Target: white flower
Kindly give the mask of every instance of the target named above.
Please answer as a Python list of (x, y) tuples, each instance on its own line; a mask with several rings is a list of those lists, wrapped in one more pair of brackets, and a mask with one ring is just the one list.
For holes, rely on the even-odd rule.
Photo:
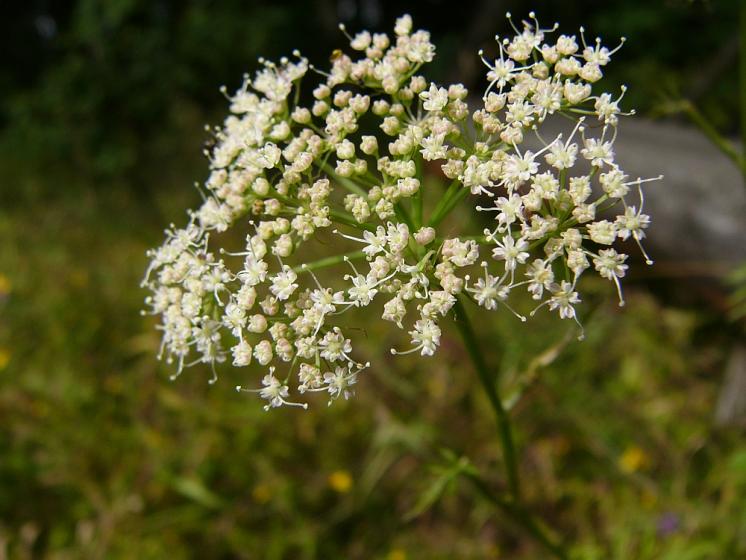
[(375, 233), (366, 230), (363, 235), (364, 242), (368, 244), (363, 250), (364, 253), (369, 256), (375, 255), (376, 253), (384, 251), (387, 241), (386, 231), (382, 226), (378, 226)]
[(617, 253), (614, 249), (605, 249), (600, 251), (598, 256), (593, 259), (594, 266), (602, 277), (608, 279), (623, 278), (628, 267), (625, 263), (627, 255)]
[(249, 332), (256, 333), (262, 333), (267, 330), (268, 323), (266, 317), (261, 314), (255, 314), (249, 317), (248, 323), (246, 328)]
[(423, 318), (435, 319), (438, 315), (445, 316), (456, 303), (456, 298), (450, 293), (444, 290), (439, 290), (435, 291), (431, 291), (429, 295), (429, 301), (421, 307), (421, 314)]
[(480, 277), (473, 288), (466, 289), (473, 294), (475, 299), (478, 304), (488, 310), (494, 310), (497, 306), (497, 302), (500, 297), (499, 283), (499, 279), (485, 272), (484, 277)]
[(378, 280), (361, 275), (351, 276), (353, 286), (347, 290), (347, 292), (353, 304), (358, 307), (367, 306), (372, 300), (378, 292), (376, 288)]
[(336, 310), (336, 306), (344, 304), (342, 291), (333, 292), (331, 288), (323, 289), (319, 288), (311, 292), (310, 298), (313, 303), (315, 308), (322, 314), (326, 314), (334, 312)]
[(522, 155), (509, 155), (502, 167), (500, 178), (502, 182), (509, 190), (517, 187), (529, 180), (532, 175), (536, 174), (539, 165), (535, 162), (535, 156), (531, 151), (527, 151)]
[(620, 215), (616, 217), (616, 222), (617, 234), (621, 239), (626, 240), (632, 235), (639, 240), (644, 238), (645, 234), (644, 230), (650, 225), (650, 216), (637, 211), (636, 206), (626, 207), (624, 215)]
[(575, 278), (578, 278), (583, 271), (589, 267), (587, 256), (582, 250), (570, 250), (567, 255), (566, 262), (569, 269), (575, 274)]
[(247, 366), (251, 363), (252, 355), (252, 347), (246, 340), (241, 341), (231, 349), (233, 356), (233, 365), (237, 367)]
[(556, 45), (557, 50), (560, 55), (567, 56), (571, 55), (577, 52), (579, 48), (574, 36), (569, 37), (565, 35), (560, 35), (557, 40)]
[[(614, 51), (609, 51), (609, 49), (601, 46), (599, 39), (594, 47), (586, 47), (583, 51), (582, 56), (587, 62), (603, 66), (609, 63), (612, 54), (621, 47), (621, 43)], [(622, 43), (625, 41), (622, 38)]]
[(403, 329), (402, 322), (407, 310), (404, 302), (399, 296), (395, 296), (385, 304), (382, 316), (383, 319), (394, 322), (401, 328)]
[(284, 301), (288, 299), (298, 287), (297, 281), (297, 275), (289, 266), (284, 265), (282, 271), (271, 277), (271, 283), (270, 290), (272, 294), (276, 296), (279, 300)]
[(422, 227), (413, 235), (417, 243), (424, 246), (432, 242), (435, 238), (436, 233), (434, 228), (430, 227)]
[[(163, 345), (159, 355), (176, 364), (178, 375), (187, 364), (210, 364), (213, 382), (229, 357), (235, 367), (253, 367), (264, 376), (262, 388), (238, 390), (259, 393), (269, 407), (307, 405), (288, 401), (290, 392), (328, 392), (332, 400), (349, 396), (363, 366), (354, 361), (353, 342), (341, 333), (351, 309), (369, 306), (380, 293), (385, 296), (381, 318), (410, 333), (413, 347), (401, 353), (435, 354), (440, 342), (439, 320), (451, 316), (458, 295), (490, 311), (504, 308), (525, 321), (509, 304), (515, 288), (525, 286), (538, 308), (545, 306), (576, 322), (577, 282), (587, 270), (614, 282), (623, 303), (620, 280), (627, 272), (626, 256), (609, 247), (619, 239), (634, 239), (649, 262), (641, 243), (651, 220), (643, 211), (642, 184), (654, 179), (630, 180), (613, 157), (622, 96), (598, 91), (598, 81), (614, 51), (572, 36), (551, 37), (531, 13), (513, 37), (497, 39), (495, 58), (484, 59), (487, 86), (482, 101), (470, 109), (463, 84), (437, 85), (427, 80), (424, 64), (434, 59), (435, 48), (427, 31), (414, 31), (410, 15), (397, 19), (394, 37), (362, 30), (349, 37), (349, 54), (336, 53), (326, 71), (314, 72), (311, 100), (300, 95), (300, 80), (311, 66), (299, 55), (275, 63), (261, 59), (259, 69), (229, 98), (230, 114), (215, 131), (201, 204), (188, 212), (184, 228), (169, 227), (162, 246), (148, 252), (149, 265), (141, 285), (148, 289), (147, 312), (158, 316)], [(558, 112), (576, 123), (569, 137), (558, 136), (548, 144), (541, 140), (546, 117)], [(423, 162), (435, 161), (452, 184), (443, 191), (425, 175)], [(233, 253), (222, 246), (236, 235), (215, 235), (232, 229), (247, 237), (243, 250)], [(495, 224), (477, 235), (474, 211), (494, 212)], [(535, 132), (544, 147), (535, 153), (520, 147)], [(471, 280), (483, 248), (495, 259), (481, 263), (482, 272)], [(632, 185), (639, 191), (639, 203), (628, 200)], [(413, 326), (404, 327), (404, 320), (414, 310)], [(600, 125), (600, 137), (587, 136)]]
[(389, 273), (390, 269), (390, 265), (388, 260), (384, 257), (379, 255), (370, 263), (370, 274), (376, 281), (381, 280)]
[(557, 309), (561, 318), (567, 319), (575, 317), (575, 310), (573, 306), (580, 301), (578, 294), (574, 291), (574, 287), (570, 282), (562, 281), (559, 287), (555, 289), (549, 302), (549, 308), (553, 310)]
[(624, 300), (619, 279), (625, 276), (628, 265), (624, 264), (628, 255), (618, 253), (613, 249), (600, 250), (597, 257), (593, 258), (594, 266), (601, 276), (614, 282), (617, 290), (620, 306), (624, 306)]
[(570, 178), (568, 192), (572, 200), (575, 205), (580, 205), (588, 199), (592, 193), (589, 177), (585, 176), (575, 177)]
[(261, 340), (254, 348), (254, 356), (258, 362), (262, 365), (266, 365), (270, 363), (272, 359), (273, 355), (272, 347), (271, 343), (267, 340)]
[(363, 51), (369, 47), (372, 41), (371, 35), (368, 31), (364, 31), (357, 34), (351, 42), (350, 45), (355, 50)]
[(531, 186), (533, 191), (535, 191), (542, 199), (549, 200), (555, 200), (559, 191), (559, 181), (549, 171), (535, 176)]
[(319, 368), (307, 363), (302, 363), (299, 369), (298, 376), (300, 383), (298, 389), (301, 394), (309, 390), (317, 390), (321, 385), (323, 380)]
[(264, 387), (260, 391), (260, 396), (269, 401), (267, 407), (278, 407), (284, 404), (284, 399), (289, 395), (287, 386), (280, 383), (277, 378), (270, 374), (265, 376), (262, 380)]
[(609, 93), (602, 93), (597, 99), (594, 105), (594, 108), (599, 118), (608, 124), (614, 124), (618, 121), (617, 116), (620, 112), (618, 101), (613, 101)]
[(619, 168), (612, 168), (609, 172), (600, 174), (599, 181), (605, 193), (612, 198), (622, 198), (628, 193), (629, 189), (628, 185), (625, 181), (627, 177)]
[(444, 242), (441, 252), (444, 258), (448, 260), (455, 265), (459, 267), (464, 267), (473, 264), (479, 258), (478, 245), (473, 240), (461, 241), (458, 239), (449, 239)]
[(245, 285), (250, 286), (255, 286), (262, 283), (266, 277), (268, 269), (268, 266), (266, 262), (247, 257), (243, 270), (238, 273), (238, 276)]
[(560, 170), (568, 169), (574, 166), (576, 161), (578, 149), (577, 143), (565, 144), (558, 142), (554, 142), (550, 147), (545, 157), (547, 163)]
[(440, 111), (445, 107), (449, 100), (447, 90), (443, 88), (439, 88), (434, 84), (431, 83), (429, 90), (419, 94), (420, 98), (424, 101), (423, 108), (428, 111)]
[(407, 35), (411, 32), (413, 24), (412, 18), (409, 14), (405, 14), (397, 19), (394, 31), (397, 35), (402, 36)]
[(529, 255), (528, 250), (528, 244), (524, 238), (518, 238), (517, 242), (511, 235), (506, 235), (502, 237), (502, 241), (495, 241), (496, 247), (492, 252), (493, 258), (505, 261), (505, 269), (509, 271), (514, 271), (519, 263), (524, 264)]
[(446, 134), (442, 133), (440, 134), (432, 134), (424, 138), (421, 142), (422, 148), (420, 152), (425, 160), (430, 161), (441, 159), (445, 159), (447, 155), (447, 148), (444, 144)]
[(407, 245), (409, 238), (409, 230), (407, 224), (396, 224), (396, 225), (389, 223), (387, 227), (386, 239), (391, 252), (398, 253), (402, 251)]
[(508, 104), (505, 115), (505, 119), (507, 123), (523, 127), (529, 126), (534, 120), (534, 115), (536, 112), (535, 106), (528, 102), (514, 102)]
[[(497, 86), (501, 92), (505, 86), (506, 86), (512, 77), (515, 69), (515, 64), (513, 60), (497, 59), (492, 65), (482, 56), (482, 51), (480, 51), (480, 57), (489, 70), (487, 76), (489, 83), (487, 90), (488, 93), (492, 87)], [(484, 97), (487, 98), (487, 92)]]
[(324, 382), (327, 386), (327, 389), (332, 399), (342, 396), (347, 400), (353, 393), (350, 387), (357, 383), (357, 373), (351, 372), (345, 367), (337, 366), (333, 372), (328, 372), (324, 374)]
[(235, 303), (230, 303), (226, 306), (224, 319), (227, 326), (232, 329), (234, 336), (238, 336), (242, 328), (246, 322), (246, 313), (244, 309)]
[(361, 151), (367, 155), (371, 155), (375, 154), (378, 150), (378, 146), (377, 137), (368, 135), (363, 135), (360, 142), (360, 147)]
[(532, 294), (532, 298), (536, 300), (540, 300), (545, 289), (549, 289), (554, 281), (554, 275), (550, 265), (545, 260), (535, 259), (527, 268), (526, 274), (530, 280), (528, 287), (528, 291)]
[(256, 291), (254, 287), (249, 285), (244, 284), (239, 289), (236, 295), (236, 304), (240, 306), (245, 310), (249, 310), (253, 307), (256, 300)]
[(413, 343), (423, 356), (427, 355), (429, 356), (434, 354), (440, 342), (441, 330), (435, 322), (429, 319), (421, 319), (415, 322), (414, 329), (409, 332)]
[(581, 153), (586, 159), (590, 160), (592, 165), (597, 167), (601, 167), (604, 165), (613, 165), (614, 154), (611, 142), (592, 138), (584, 139), (584, 147), (581, 151)]
[(332, 362), (345, 359), (348, 353), (352, 351), (351, 343), (349, 339), (345, 339), (339, 328), (335, 327), (333, 331), (328, 332), (318, 343), (321, 357)]
[(315, 357), (317, 352), (317, 342), (315, 336), (308, 336), (296, 339), (295, 344), (297, 355), (301, 358), (310, 359)]
[[(574, 83), (568, 80), (564, 82), (563, 93), (568, 102), (575, 105), (580, 103), (589, 97), (592, 90), (589, 84), (579, 83)], [(572, 61), (577, 66), (573, 66), (571, 70), (567, 69), (566, 73), (573, 74), (577, 72), (579, 65), (575, 59), (564, 59), (558, 64)]]
[(590, 237), (594, 242), (605, 245), (609, 245), (612, 244), (617, 234), (616, 229), (613, 223), (606, 220), (602, 220), (589, 224), (587, 227)]
[(499, 224), (503, 226), (507, 226), (512, 224), (519, 220), (523, 220), (523, 199), (517, 194), (513, 193), (508, 197), (499, 197), (496, 202), (495, 208), (498, 213), (496, 217)]
[(337, 145), (336, 150), (337, 157), (343, 160), (349, 160), (355, 156), (355, 146), (352, 142), (345, 138), (341, 143)]

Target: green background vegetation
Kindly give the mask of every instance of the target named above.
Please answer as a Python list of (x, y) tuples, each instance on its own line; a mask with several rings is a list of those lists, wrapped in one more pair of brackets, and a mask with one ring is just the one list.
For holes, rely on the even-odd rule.
[[(205, 176), (203, 123), (218, 123), (226, 108), (217, 86), (236, 87), (259, 55), (280, 56), (298, 47), (313, 60), (323, 61), (342, 40), (334, 28), (339, 17), (352, 29), (370, 25), (387, 30), (402, 3), (339, 1), (269, 3), (232, 1), (80, 0), (73, 2), (18, 2), (5, 7), (0, 29), (0, 271), (0, 558), (143, 558), (358, 559), (541, 558), (543, 553), (459, 479), (447, 483), (448, 450), (471, 461), (499, 489), (500, 456), (493, 420), (454, 329), (450, 328), (437, 359), (391, 358), (387, 351), (399, 335), (377, 321), (368, 321), (364, 352), (377, 366), (361, 380), (354, 400), (327, 408), (321, 400), (310, 410), (262, 411), (260, 403), (232, 391), (247, 373), (229, 372), (215, 387), (207, 387), (208, 372), (195, 367), (173, 384), (154, 357), (160, 342), (152, 319), (139, 316), (144, 293), (137, 287), (146, 264), (145, 249), (160, 243), (164, 225), (181, 220), (198, 195), (189, 185)], [(479, 321), (480, 335), (510, 394), (524, 388), (513, 409), (528, 504), (569, 542), (577, 559), (708, 559), (746, 558), (746, 449), (741, 431), (711, 425), (726, 358), (741, 328), (726, 321), (722, 308), (690, 297), (685, 305), (670, 295), (673, 284), (697, 293), (696, 280), (679, 277), (650, 280), (640, 276), (627, 283), (627, 307), (619, 310), (609, 284), (587, 282), (586, 341), (578, 343), (567, 324), (546, 316), (522, 326), (507, 312)], [(431, 30), (440, 55), (432, 76), (482, 87), (472, 54), (506, 26), (502, 13), (508, 8), (520, 18), (532, 7), (545, 22), (559, 21), (567, 32), (581, 23), (613, 45), (622, 33), (629, 39), (605, 78), (610, 85), (629, 84), (628, 105), (650, 114), (665, 96), (688, 95), (723, 131), (737, 132), (736, 2), (577, 1), (570, 7), (463, 1), (458, 6), (435, 0), (411, 3), (416, 24)]]

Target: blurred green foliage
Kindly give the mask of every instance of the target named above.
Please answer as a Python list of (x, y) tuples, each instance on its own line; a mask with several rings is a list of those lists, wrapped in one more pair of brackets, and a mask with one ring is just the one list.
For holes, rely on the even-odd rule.
[[(144, 250), (160, 242), (163, 225), (178, 220), (198, 195), (188, 186), (204, 174), (202, 123), (220, 119), (223, 104), (218, 85), (236, 86), (258, 55), (276, 56), (301, 46), (313, 59), (324, 60), (338, 15), (361, 25), (376, 15), (356, 2), (283, 3), (143, 0), (31, 2), (8, 6), (0, 41), (8, 58), (0, 73), (0, 107), (0, 422), (0, 558), (71, 558), (424, 559), (539, 558), (542, 553), (461, 479), (467, 462), (499, 490), (500, 455), (491, 415), (452, 328), (437, 359), (388, 357), (397, 335), (376, 321), (367, 326), (367, 353), (381, 365), (362, 379), (355, 399), (325, 408), (263, 412), (259, 403), (232, 391), (247, 373), (227, 373), (215, 387), (207, 387), (208, 372), (195, 367), (174, 384), (154, 358), (160, 341), (151, 319), (139, 316), (144, 295), (137, 287), (145, 265)], [(716, 312), (660, 301), (639, 281), (628, 285), (627, 307), (619, 311), (609, 284), (587, 285), (596, 295), (585, 305), (587, 340), (580, 344), (554, 317), (542, 316), (525, 326), (506, 313), (480, 323), (480, 334), (511, 395), (528, 502), (541, 518), (560, 530), (578, 559), (701, 559), (746, 557), (746, 449), (738, 433), (712, 428), (711, 418), (730, 336)], [(581, 23), (609, 40), (623, 33), (630, 38), (607, 80), (631, 85), (629, 104), (650, 109), (662, 87), (688, 88), (727, 54), (736, 2), (584, 2), (536, 8), (544, 21), (560, 20), (565, 30)], [(445, 60), (434, 71), (446, 76), (462, 45), (481, 44), (506, 26), (500, 14), (508, 6), (517, 16), (528, 10), (522, 3), (465, 2), (455, 15), (443, 2), (432, 0), (410, 6), (418, 22), (432, 29)], [(700, 104), (712, 119), (725, 124), (736, 101), (729, 66), (712, 76)], [(487, 36), (468, 36), (474, 19), (497, 13)], [(376, 3), (381, 27), (402, 9), (400, 2)]]
[[(499, 548), (508, 558), (537, 558), (540, 552), (457, 477), (430, 501), (444, 448), (466, 457), (499, 489), (500, 455), (490, 411), (452, 328), (437, 359), (387, 358), (385, 349), (399, 342), (385, 326), (368, 325), (366, 353), (382, 364), (362, 380), (354, 400), (304, 412), (290, 409), (264, 413), (256, 399), (238, 396), (231, 388), (246, 379), (246, 372), (227, 373), (215, 387), (207, 387), (208, 372), (195, 367), (173, 384), (154, 358), (159, 341), (151, 319), (139, 316), (142, 294), (135, 288), (142, 272), (143, 251), (156, 241), (158, 225), (172, 208), (185, 205), (181, 188), (157, 193), (154, 211), (144, 211), (139, 198), (119, 191), (51, 199), (47, 212), (31, 207), (3, 211), (0, 218), (2, 277), (0, 408), (4, 435), (0, 441), (0, 544), (12, 557), (89, 558), (492, 558)], [(639, 285), (628, 292), (628, 307), (618, 310), (610, 287), (605, 283), (585, 287), (598, 295), (585, 306), (600, 305), (586, 320), (587, 340), (581, 343), (550, 315), (524, 326), (507, 313), (480, 325), (485, 347), (502, 348), (499, 364), (507, 395), (520, 386), (524, 392), (513, 408), (528, 502), (572, 543), (578, 558), (737, 558), (746, 554), (746, 453), (736, 434), (712, 430), (710, 422), (724, 356), (723, 335), (712, 330), (714, 316), (661, 305)]]
[(32, 39), (36, 34), (37, 57), (34, 68), (10, 66), (3, 118), (7, 126), (3, 139), (24, 146), (17, 155), (27, 164), (74, 165), (77, 173), (85, 173), (94, 178), (144, 178), (142, 171), (157, 165), (165, 150), (173, 149), (173, 138), (186, 114), (222, 102), (217, 87), (228, 77), (236, 84), (261, 51), (276, 54), (272, 41), (283, 43), (298, 25), (292, 23), (291, 9), (236, 0), (219, 2), (118, 0), (114, 1), (82, 0), (23, 10), (16, 25), (26, 27)]
[(468, 87), (481, 88), (482, 73), (474, 53), (479, 47), (490, 47), (493, 34), (510, 30), (503, 14), (509, 8), (519, 20), (534, 8), (543, 22), (560, 21), (567, 32), (585, 24), (591, 41), (598, 34), (612, 47), (622, 34), (629, 40), (606, 73), (609, 86), (630, 85), (625, 104), (646, 113), (658, 103), (660, 95), (682, 94), (698, 102), (714, 126), (733, 133), (737, 108), (735, 60), (737, 49), (737, 1), (668, 0), (663, 2), (611, 0), (601, 5), (594, 0), (555, 4), (466, 0), (455, 13), (446, 0), (427, 0), (406, 5), (388, 0), (291, 0), (279, 3), (236, 0), (69, 0), (65, 1), (31, 0), (8, 6), (0, 25), (0, 46), (7, 57), (0, 72), (0, 149), (10, 155), (9, 163), (29, 173), (45, 174), (71, 171), (92, 181), (128, 180), (131, 189), (149, 190), (153, 169), (174, 152), (193, 159), (193, 135), (183, 133), (204, 122), (214, 122), (224, 105), (218, 86), (238, 87), (242, 73), (254, 68), (256, 56), (279, 57), (299, 48), (313, 60), (323, 61), (342, 39), (335, 23), (344, 19), (352, 29), (365, 26), (384, 27), (405, 9), (413, 13), (416, 23), (432, 31), (439, 49), (433, 78), (465, 80)]

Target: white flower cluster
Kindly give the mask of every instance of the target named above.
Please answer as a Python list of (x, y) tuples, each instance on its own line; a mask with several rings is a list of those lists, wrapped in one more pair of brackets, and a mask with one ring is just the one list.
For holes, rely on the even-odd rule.
[[(507, 302), (513, 290), (523, 286), (538, 303), (532, 314), (543, 305), (576, 322), (577, 281), (590, 267), (617, 285), (625, 273), (627, 256), (610, 247), (617, 238), (641, 241), (650, 220), (642, 211), (642, 179), (630, 180), (614, 161), (614, 140), (620, 115), (619, 100), (606, 93), (595, 95), (592, 88), (614, 51), (572, 36), (561, 35), (551, 42), (532, 14), (512, 39), (497, 39), (498, 58), (485, 62), (489, 84), (478, 109), (469, 111), (466, 89), (458, 83), (443, 88), (418, 74), (435, 53), (428, 31), (414, 31), (409, 15), (397, 19), (394, 37), (365, 31), (349, 38), (354, 57), (335, 50), (328, 73), (313, 68), (297, 53), (277, 64), (261, 60), (262, 68), (230, 98), (230, 115), (216, 132), (205, 198), (184, 229), (169, 228), (164, 245), (148, 253), (151, 261), (144, 283), (153, 293), (146, 301), (150, 312), (161, 317), (162, 351), (179, 369), (198, 362), (210, 364), (216, 381), (216, 365), (228, 359), (238, 368), (256, 362), (266, 370), (260, 388), (239, 390), (259, 392), (267, 408), (288, 405), (307, 407), (289, 393), (326, 392), (332, 399), (349, 396), (360, 372), (368, 366), (353, 359), (352, 344), (340, 323), (343, 312), (382, 301), (382, 318), (409, 332), (413, 347), (396, 353), (435, 354), (441, 339), (440, 321), (461, 297), (492, 311), (503, 306), (525, 321)], [(469, 196), (476, 211), (494, 213), (494, 224), (479, 234), (445, 237), (437, 230), (452, 208)], [(560, 135), (535, 153), (519, 145), (555, 112), (576, 121), (567, 139)], [(339, 249), (318, 261), (306, 262), (304, 244), (317, 238), (322, 230), (354, 242), (359, 250), (341, 255)], [(246, 231), (245, 249), (236, 253), (210, 249), (210, 235), (230, 228)], [(423, 192), (423, 164), (435, 160), (451, 183), (445, 192)], [(313, 270), (334, 265), (346, 268), (330, 286), (323, 286)], [(310, 70), (323, 77), (304, 103), (301, 83)], [(640, 201), (631, 206), (627, 200), (632, 189)]]

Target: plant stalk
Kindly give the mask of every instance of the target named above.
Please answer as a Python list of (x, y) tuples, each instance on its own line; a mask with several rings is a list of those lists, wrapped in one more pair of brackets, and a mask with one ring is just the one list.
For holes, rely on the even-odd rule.
[(419, 188), (412, 198), (412, 219), (415, 230), (417, 230), (422, 227), (423, 215), (424, 182), (423, 163), (422, 157), (418, 154), (415, 159), (417, 168), (417, 176), (420, 180), (420, 184)]
[[(701, 131), (720, 151), (734, 162), (738, 166), (740, 171), (746, 176), (746, 165), (744, 159), (743, 153), (738, 150), (735, 144), (720, 134), (717, 130), (707, 119), (692, 102), (685, 100), (681, 102), (681, 109), (689, 118)], [(745, 101), (740, 99), (741, 112), (743, 115)], [(745, 88), (742, 84), (741, 87), (741, 97), (743, 97)], [(741, 82), (745, 81), (742, 77)]]
[(479, 492), (484, 497), (493, 504), (505, 512), (508, 518), (514, 521), (530, 534), (539, 543), (558, 559), (563, 560), (567, 560), (568, 556), (562, 545), (555, 542), (546, 533), (540, 524), (536, 522), (532, 515), (521, 505), (512, 501), (503, 499), (493, 493), (484, 481), (478, 476), (474, 474), (464, 474)]
[(429, 219), (427, 225), (431, 227), (436, 227), (470, 191), (465, 187), (456, 179), (451, 183), (443, 196), (437, 205)]
[(364, 258), (367, 255), (361, 250), (359, 251), (354, 251), (343, 254), (327, 257), (305, 264), (293, 267), (294, 272), (299, 273), (316, 270), (343, 263), (346, 260), (355, 260)]
[(741, 0), (740, 4), (739, 57), (739, 78), (740, 82), (739, 89), (739, 103), (741, 143), (741, 170), (744, 180), (744, 186), (746, 186), (746, 0)]
[(487, 364), (481, 351), (474, 331), (461, 300), (457, 299), (454, 309), (456, 313), (456, 323), (468, 353), (477, 372), (478, 377), (496, 416), (503, 455), (506, 468), (508, 484), (511, 496), (516, 502), (520, 500), (520, 487), (515, 449), (509, 416), (502, 403), (497, 386), (495, 377)]
[(509, 415), (504, 406), (500, 396), (495, 376), (488, 366), (482, 353), (474, 330), (469, 320), (461, 299), (457, 299), (454, 309), (456, 313), (456, 323), (466, 348), (496, 417), (507, 475), (510, 499), (504, 499), (494, 494), (483, 480), (475, 473), (469, 473), (465, 475), (485, 498), (500, 509), (525, 530), (552, 555), (561, 560), (566, 560), (568, 556), (563, 547), (552, 540), (546, 533), (542, 527), (520, 503), (520, 487), (515, 449)]
[(377, 227), (369, 223), (360, 223), (351, 216), (341, 211), (332, 208), (329, 213), (329, 215), (334, 221), (356, 229), (363, 229), (375, 232)]

